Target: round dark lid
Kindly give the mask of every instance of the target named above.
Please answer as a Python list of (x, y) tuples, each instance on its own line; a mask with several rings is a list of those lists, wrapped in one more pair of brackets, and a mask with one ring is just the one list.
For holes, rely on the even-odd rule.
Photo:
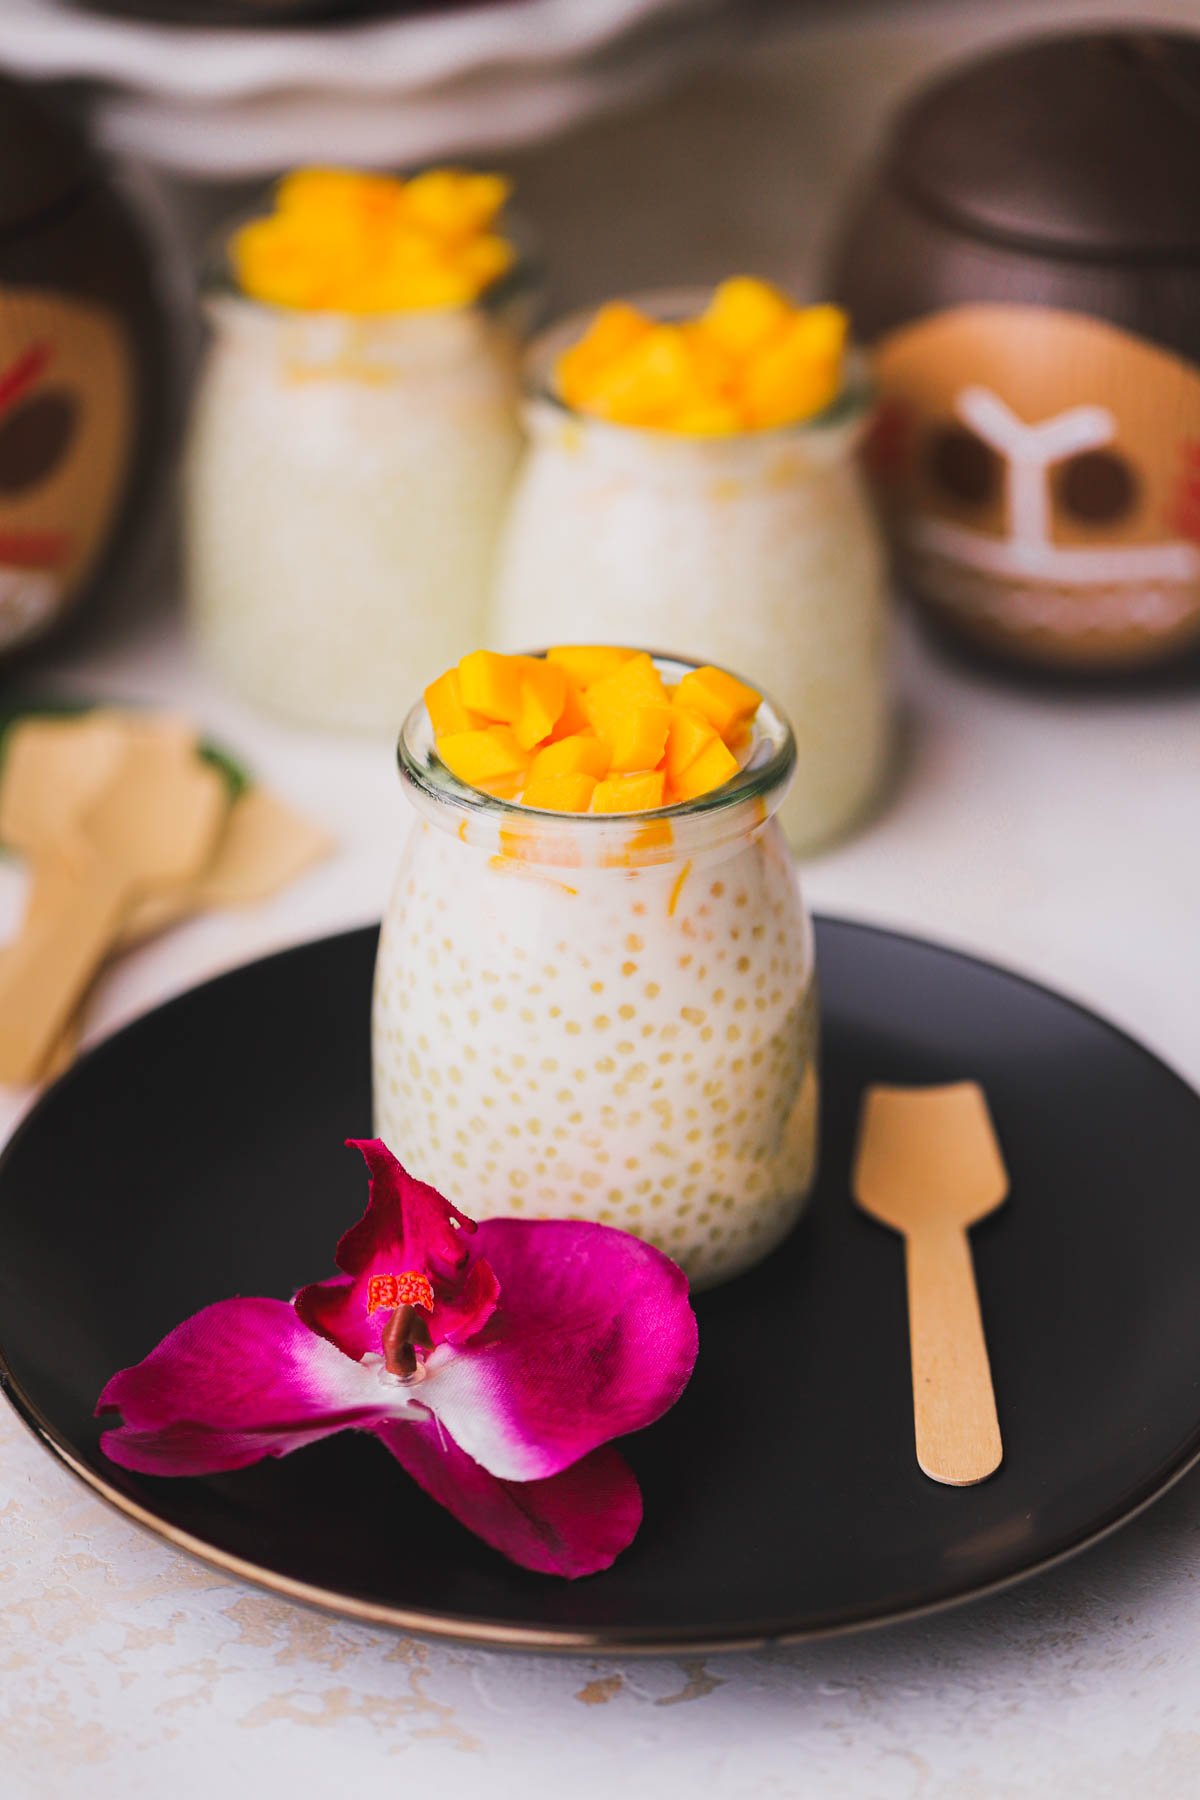
[(7, 75), (0, 75), (0, 236), (22, 228), (49, 211), (86, 183), (94, 171), (92, 156), (78, 127), (34, 88)]
[(1200, 36), (1162, 31), (1111, 30), (1030, 39), (955, 69), (919, 94), (897, 121), (887, 159), (892, 179), (919, 204), (974, 232), (1078, 254), (1142, 257), (1200, 254)]

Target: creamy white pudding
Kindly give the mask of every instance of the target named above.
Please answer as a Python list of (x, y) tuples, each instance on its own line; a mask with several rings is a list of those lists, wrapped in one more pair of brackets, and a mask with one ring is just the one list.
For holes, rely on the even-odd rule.
[[(540, 339), (530, 357), (525, 414), (530, 443), (502, 536), (490, 615), (490, 641), (506, 651), (549, 641), (687, 643), (699, 655), (765, 686), (781, 704), (796, 734), (798, 771), (780, 817), (795, 848), (809, 850), (841, 833), (862, 814), (878, 789), (888, 753), (887, 609), (883, 552), (854, 456), (869, 413), (869, 392), (852, 360), (841, 399), (815, 419), (776, 429), (704, 437), (611, 423), (566, 407), (555, 391), (553, 368), (586, 323), (575, 318)], [(664, 317), (695, 312), (699, 297), (684, 295), (661, 303)]]
[(185, 477), (188, 582), (195, 625), (206, 654), (226, 679), (261, 705), (302, 721), (350, 729), (394, 730), (397, 696), (423, 684), (479, 640), (495, 546), (522, 439), (517, 415), (519, 342), (511, 324), (479, 307), (381, 318), (290, 314), (227, 292), (210, 303), (215, 337), (196, 403)]
[[(405, 847), (380, 946), (374, 1006), (375, 1128), (406, 1165), (476, 1217), (515, 1214), (596, 1219), (644, 1236), (678, 1259), (698, 1286), (733, 1276), (772, 1249), (795, 1223), (814, 1177), (817, 1127), (817, 1030), (812, 935), (775, 813), (792, 768), (795, 751), (783, 717), (763, 702), (745, 768), (722, 788), (684, 805), (638, 815), (551, 815), (490, 797), (457, 781), (437, 760), (424, 706), (411, 714), (401, 742), (401, 772), (420, 817)], [(690, 666), (659, 659), (664, 679), (674, 681)]]

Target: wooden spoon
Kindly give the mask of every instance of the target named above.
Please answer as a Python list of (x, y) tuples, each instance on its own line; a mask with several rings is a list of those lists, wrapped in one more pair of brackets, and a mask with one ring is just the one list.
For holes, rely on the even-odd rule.
[(139, 898), (192, 881), (209, 860), (228, 806), (225, 785), (217, 770), (193, 757), (174, 754), (150, 737), (129, 741), (116, 769), (61, 849), (70, 874), (59, 889), (58, 903), (33, 919), (0, 968), (0, 1081), (18, 1083), (35, 1079), (72, 1011)]
[(871, 1087), (864, 1098), (853, 1178), (853, 1192), (861, 1209), (905, 1237), (916, 1451), (920, 1468), (934, 1480), (954, 1486), (984, 1481), (1000, 1465), (1003, 1452), (967, 1230), (1002, 1204), (1008, 1192), (1008, 1179), (982, 1088), (972, 1082), (927, 1088)]

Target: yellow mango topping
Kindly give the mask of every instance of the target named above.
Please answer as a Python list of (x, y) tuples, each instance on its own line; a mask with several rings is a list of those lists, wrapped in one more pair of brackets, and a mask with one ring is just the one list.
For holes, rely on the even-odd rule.
[(590, 722), (601, 736), (610, 736), (612, 726), (632, 708), (649, 703), (666, 704), (667, 697), (661, 680), (648, 653), (638, 653), (627, 660), (614, 672), (593, 682), (584, 693), (583, 704)]
[(704, 311), (694, 319), (666, 322), (652, 320), (623, 302), (599, 308), (585, 334), (559, 357), (555, 374), (560, 397), (575, 410), (617, 423), (696, 436), (722, 436), (798, 423), (830, 407), (842, 387), (848, 319), (833, 305), (800, 307), (767, 282), (743, 275), (718, 285)]
[(453, 774), (466, 784), (499, 792), (496, 783), (506, 784), (514, 777), (518, 787), (529, 767), (530, 757), (517, 742), (510, 728), (502, 726), (490, 726), (486, 728), (449, 734), (436, 738), (438, 755)]
[(408, 179), (344, 169), (311, 168), (285, 175), (276, 188), (274, 212), (240, 227), (231, 240), (231, 260), (240, 288), (253, 297), (279, 306), (360, 314), (456, 307), (470, 304), (514, 264), (514, 247), (493, 228), (509, 194), (509, 184), (501, 176), (450, 169), (434, 169)]
[(682, 773), (717, 737), (716, 731), (704, 718), (680, 706), (671, 706), (665, 757), (665, 768), (669, 781), (675, 782)]
[(611, 751), (611, 772), (633, 772), (657, 768), (664, 754), (672, 710), (665, 702), (649, 701), (634, 706), (613, 718), (607, 733)]
[(733, 277), (718, 285), (702, 317), (704, 326), (711, 338), (732, 357), (745, 358), (764, 345), (794, 316), (795, 310), (784, 294), (767, 282), (750, 277)]
[(634, 653), (617, 647), (571, 645), (551, 648), (546, 652), (546, 661), (562, 667), (578, 687), (585, 689), (602, 677), (615, 673), (623, 664), (631, 659)]
[(563, 709), (550, 735), (549, 742), (555, 742), (568, 737), (591, 732), (592, 728), (583, 704), (583, 692), (568, 675), (566, 693)]
[(575, 734), (549, 743), (535, 753), (531, 767), (531, 780), (535, 777), (584, 773), (598, 780), (608, 773), (612, 760), (612, 752), (605, 741), (594, 735)]
[(450, 669), (424, 690), (424, 699), (436, 737), (470, 731), (487, 724), (484, 716), (468, 709), (463, 701), (458, 669)]
[(761, 697), (745, 683), (712, 666), (689, 671), (669, 693), (650, 654), (606, 646), (555, 647), (541, 658), (476, 650), (426, 689), (426, 701), (438, 753), (447, 767), (466, 784), (545, 812), (615, 814), (645, 811), (693, 799), (730, 780), (741, 766), (734, 751), (746, 737)]
[(549, 736), (562, 714), (566, 699), (567, 677), (560, 667), (540, 659), (523, 657), (520, 682), (520, 707), (512, 728), (518, 743), (525, 749), (531, 749)]
[(521, 797), (523, 805), (537, 809), (564, 812), (587, 812), (597, 783), (597, 778), (584, 772), (553, 774), (531, 774)]
[(458, 664), (460, 690), (465, 706), (493, 721), (511, 724), (519, 717), (522, 705), (521, 687), (523, 659), (480, 650), (463, 657)]
[(591, 812), (596, 813), (625, 813), (653, 809), (663, 805), (665, 777), (662, 771), (654, 771), (613, 775), (597, 783), (591, 796)]
[(711, 743), (670, 783), (669, 797), (672, 802), (687, 801), (721, 786), (736, 774), (739, 766), (736, 758), (720, 738), (714, 737)]
[(717, 733), (725, 739), (736, 735), (740, 729), (756, 712), (761, 696), (749, 686), (723, 670), (709, 665), (689, 672), (679, 683), (676, 695), (676, 705), (706, 718)]

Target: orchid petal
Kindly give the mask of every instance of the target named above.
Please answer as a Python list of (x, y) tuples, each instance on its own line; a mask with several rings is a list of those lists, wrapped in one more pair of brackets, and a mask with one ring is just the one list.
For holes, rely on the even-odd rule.
[(499, 1286), (487, 1263), (474, 1259), (469, 1237), (477, 1227), (431, 1187), (412, 1178), (379, 1140), (348, 1140), (362, 1154), (370, 1172), (369, 1202), (363, 1218), (340, 1239), (335, 1259), (345, 1275), (303, 1287), (295, 1297), (295, 1307), (305, 1323), (357, 1361), (369, 1353), (379, 1354), (388, 1312), (369, 1306), (372, 1279), (412, 1271), (429, 1277), (436, 1302), (426, 1322), (429, 1343), (460, 1342), (484, 1325), (497, 1304)]
[(405, 1265), (433, 1275), (451, 1276), (462, 1272), (470, 1254), (466, 1238), (477, 1230), (474, 1222), (444, 1199), (434, 1188), (411, 1177), (380, 1139), (348, 1140), (348, 1147), (359, 1149), (370, 1174), (367, 1212), (338, 1242), (336, 1257), (338, 1267), (352, 1276), (364, 1273), (382, 1256), (391, 1258), (399, 1251)]
[(147, 1473), (195, 1474), (243, 1467), (268, 1455), (281, 1455), (345, 1428), (363, 1428), (396, 1413), (394, 1393), (382, 1388), (375, 1373), (353, 1361), (308, 1328), (287, 1302), (266, 1298), (238, 1298), (212, 1304), (175, 1327), (144, 1360), (113, 1375), (100, 1396), (96, 1412), (120, 1411), (124, 1424), (103, 1434), (100, 1447), (117, 1464)]
[(500, 1279), (500, 1305), (483, 1329), (462, 1345), (443, 1344), (427, 1358), (420, 1397), (466, 1453), (494, 1475), (508, 1481), (526, 1482), (553, 1476), (610, 1439), (647, 1427), (676, 1401), (690, 1377), (697, 1350), (697, 1326), (683, 1272), (667, 1256), (637, 1238), (605, 1226), (564, 1221), (489, 1220), (480, 1225), (476, 1241)]
[(625, 1459), (612, 1448), (598, 1450), (552, 1478), (521, 1483), (496, 1479), (471, 1458), (434, 1422), (413, 1422), (378, 1427), (376, 1435), (433, 1500), (444, 1507), (468, 1529), (518, 1565), (543, 1573), (574, 1578), (605, 1570), (635, 1536), (642, 1519), (642, 1501), (637, 1481)]

